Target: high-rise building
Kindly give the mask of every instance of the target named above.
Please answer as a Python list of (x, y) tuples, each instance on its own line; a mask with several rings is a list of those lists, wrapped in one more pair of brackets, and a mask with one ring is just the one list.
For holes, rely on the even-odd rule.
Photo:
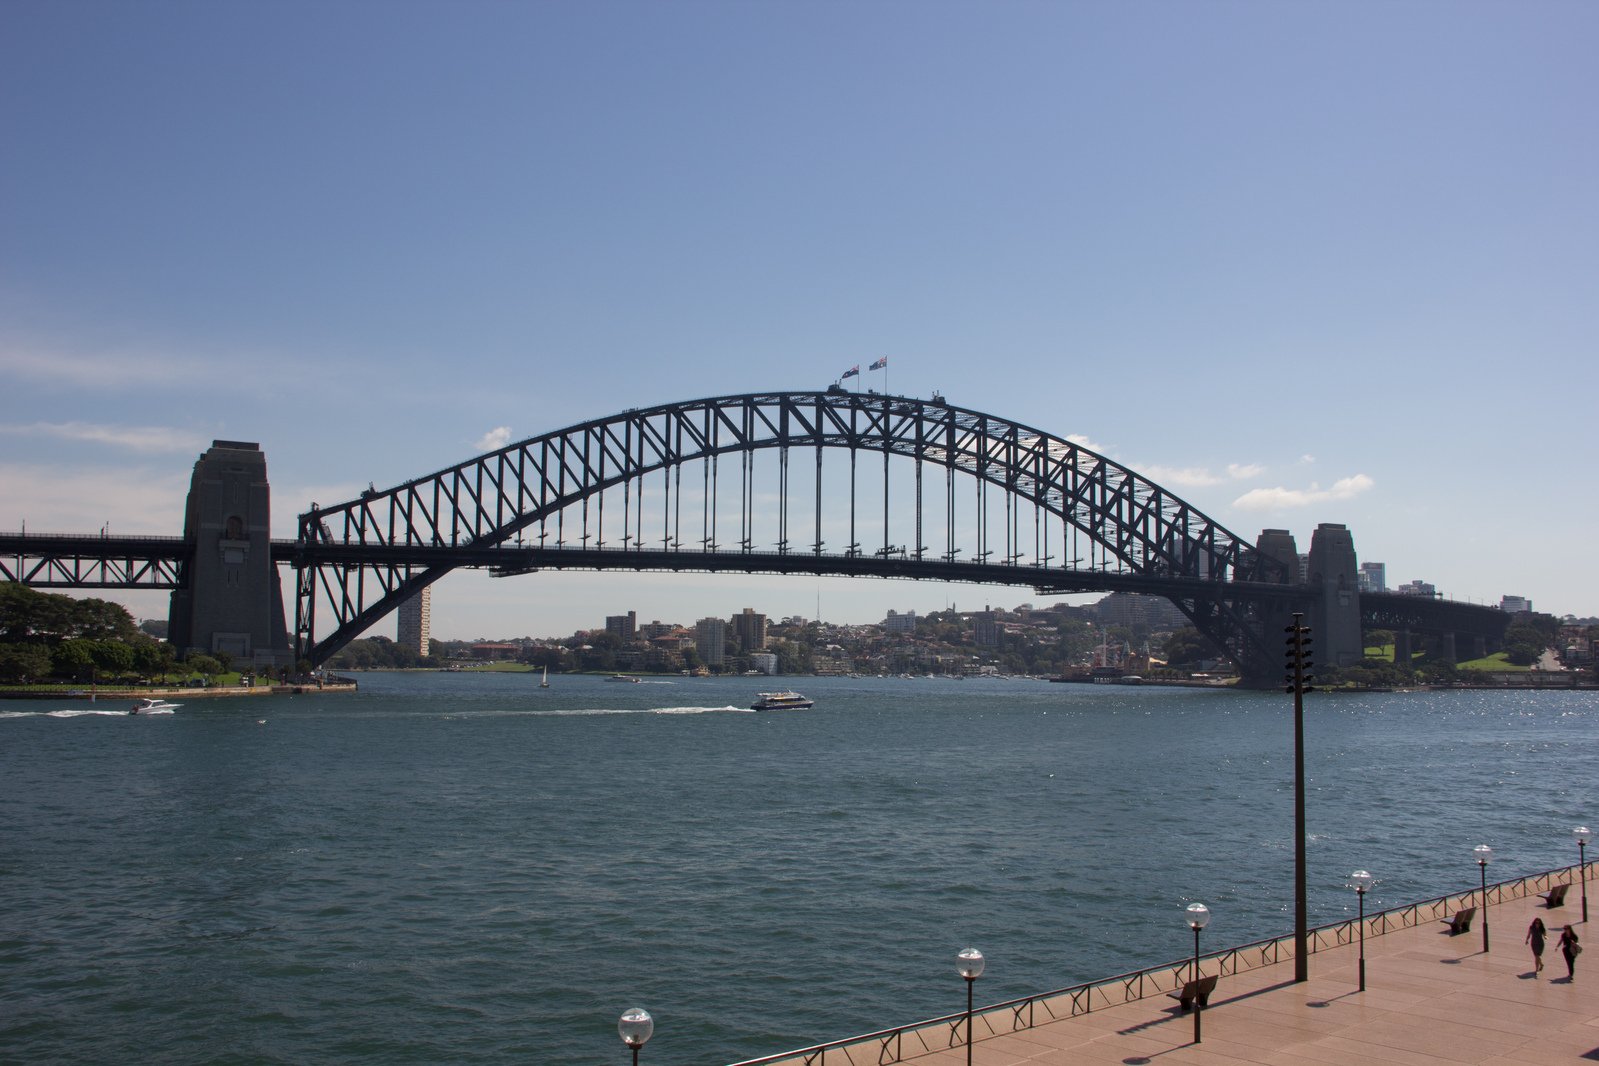
[(1503, 595), (1500, 608), (1504, 613), (1531, 613), (1533, 609), (1531, 600), (1521, 596), (1511, 595)]
[(1385, 564), (1380, 562), (1364, 562), (1359, 564), (1359, 572), (1358, 577), (1360, 592), (1386, 592)]
[(606, 616), (606, 631), (616, 635), (624, 641), (632, 640), (637, 632), (636, 611), (629, 611), (626, 615)]
[(403, 602), (398, 609), (397, 644), (425, 656), (429, 654), (430, 632), (430, 610), (431, 586), (425, 586), (417, 593)]
[(1435, 586), (1420, 579), (1416, 579), (1398, 586), (1395, 590), (1398, 594), (1418, 596), (1429, 598), (1436, 598), (1437, 594)]
[(892, 609), (887, 612), (883, 625), (885, 632), (892, 633), (914, 633), (917, 625), (917, 616), (914, 610), (901, 615)]
[(726, 657), (726, 641), (728, 629), (727, 622), (719, 618), (709, 617), (697, 621), (695, 629), (695, 646), (701, 662), (708, 666), (722, 666)]
[(765, 615), (755, 612), (750, 608), (744, 608), (740, 614), (732, 617), (731, 626), (741, 650), (746, 653), (757, 651), (765, 648), (767, 641), (767, 619)]

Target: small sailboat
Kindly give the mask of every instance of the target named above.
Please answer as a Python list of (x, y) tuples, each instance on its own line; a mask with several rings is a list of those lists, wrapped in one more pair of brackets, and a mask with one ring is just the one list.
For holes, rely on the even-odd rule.
[(549, 688), (548, 673), (548, 668), (546, 664), (543, 668), (543, 672), (540, 687), (545, 688)]

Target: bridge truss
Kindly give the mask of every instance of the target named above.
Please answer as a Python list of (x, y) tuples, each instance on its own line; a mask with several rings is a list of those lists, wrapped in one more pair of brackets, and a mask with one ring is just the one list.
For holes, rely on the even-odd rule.
[(333, 506), (313, 508), (299, 518), (296, 640), (298, 656), (319, 664), (407, 598), (458, 566), (485, 567), (499, 576), (563, 568), (847, 574), (1026, 585), (1048, 594), (1117, 588), (1164, 593), (1239, 663), (1278, 671), (1281, 649), (1262, 630), (1266, 604), (1308, 592), (1288, 585), (1282, 565), (1158, 485), (1080, 444), (1002, 418), (932, 400), (833, 389), (827, 391), (726, 396), (636, 409), (518, 442), (433, 474)]

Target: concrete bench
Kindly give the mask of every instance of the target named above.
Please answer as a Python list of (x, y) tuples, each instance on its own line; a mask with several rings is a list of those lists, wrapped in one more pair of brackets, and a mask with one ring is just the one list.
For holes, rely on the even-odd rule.
[(1540, 894), (1540, 898), (1544, 899), (1546, 907), (1551, 909), (1563, 906), (1565, 897), (1570, 885), (1565, 883), (1554, 887), (1550, 892)]
[(1477, 908), (1473, 906), (1462, 909), (1450, 918), (1440, 920), (1449, 926), (1449, 935), (1453, 936), (1469, 931)]
[(1208, 998), (1219, 980), (1215, 975), (1185, 982), (1181, 990), (1167, 993), (1169, 997), (1177, 1000), (1184, 1011), (1188, 1011), (1196, 1000), (1202, 1010), (1208, 1006)]

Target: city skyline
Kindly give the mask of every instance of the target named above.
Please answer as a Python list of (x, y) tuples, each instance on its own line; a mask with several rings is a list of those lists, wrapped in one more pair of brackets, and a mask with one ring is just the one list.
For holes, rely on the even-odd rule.
[[(1599, 77), (1586, 54), (1599, 11), (1582, 4), (1207, 5), (650, 5), (209, 5), (178, 0), (158, 20), (120, 4), (13, 4), (0, 11), (0, 134), (7, 145), (7, 194), (0, 202), (0, 529), (178, 534), (191, 464), (216, 437), (260, 442), (273, 486), (273, 535), (291, 537), (298, 512), (417, 477), (511, 442), (626, 409), (713, 395), (844, 384), (948, 401), (1069, 437), (1134, 469), (1251, 540), (1264, 528), (1289, 528), (1304, 550), (1318, 522), (1347, 523), (1360, 559), (1385, 561), (1390, 588), (1419, 579), (1451, 598), (1494, 604), (1511, 594), (1555, 615), (1599, 613), (1599, 570), (1586, 559), (1599, 511), (1585, 480), (1592, 429), (1599, 148), (1580, 135)], [(859, 624), (898, 611), (1051, 601), (1018, 588), (739, 575), (547, 574), (504, 580), (457, 571), (433, 587), (432, 632), (450, 639), (572, 632), (622, 608), (663, 621), (761, 610)], [(89, 592), (165, 618), (166, 593)]]

